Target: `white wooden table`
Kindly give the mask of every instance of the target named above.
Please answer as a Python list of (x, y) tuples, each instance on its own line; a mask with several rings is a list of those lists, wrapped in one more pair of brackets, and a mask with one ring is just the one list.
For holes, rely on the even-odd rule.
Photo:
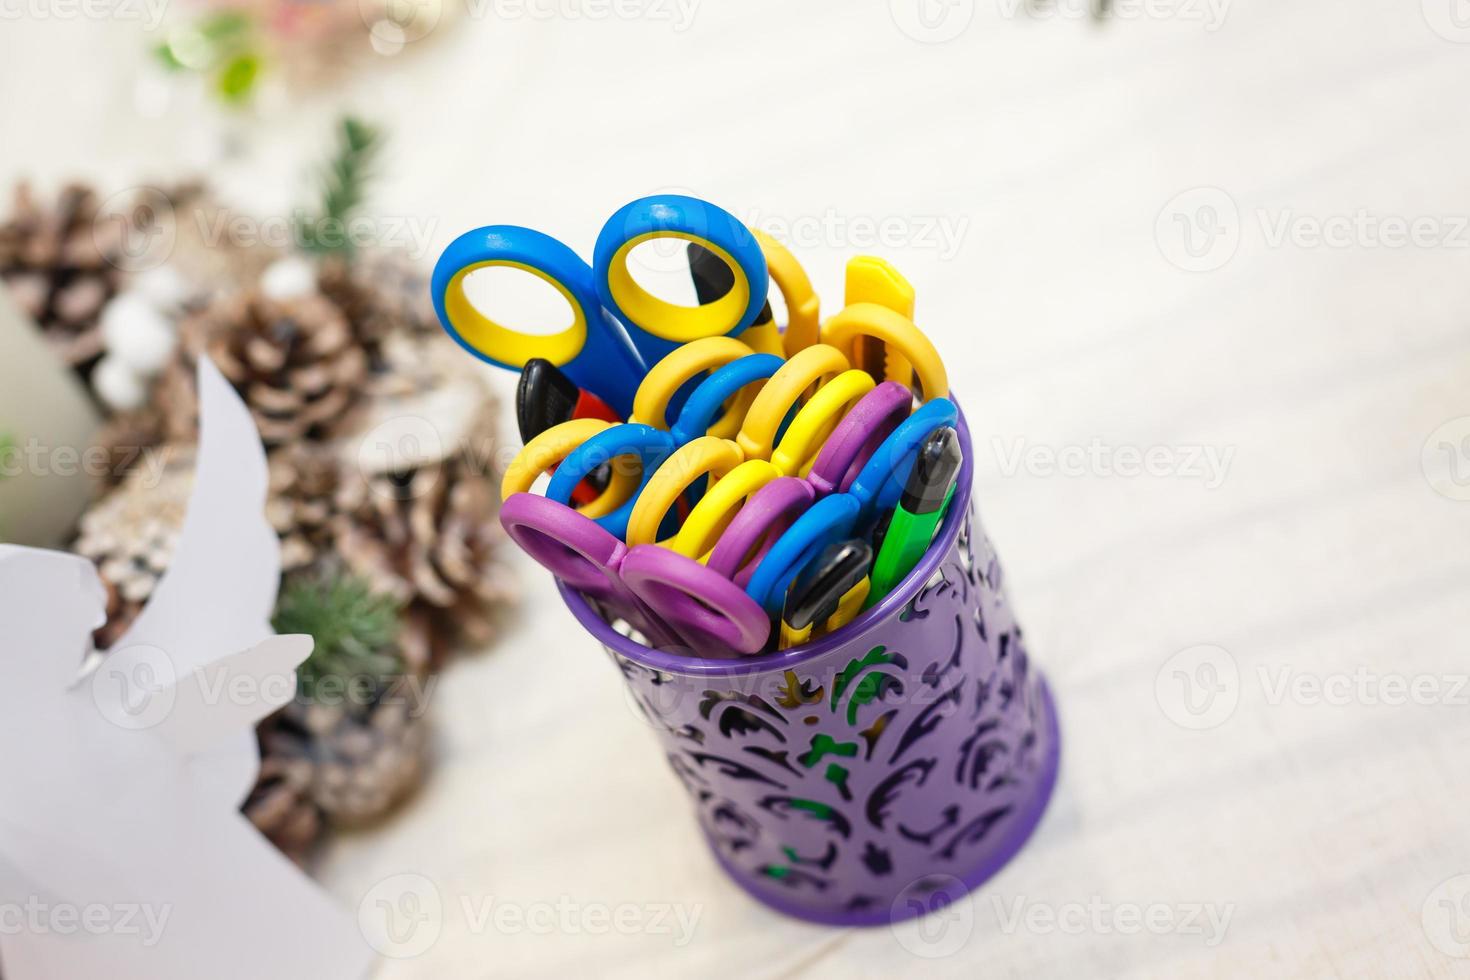
[[(790, 230), (829, 307), (840, 301), (842, 261), (862, 251), (888, 255), (915, 281), (921, 321), (944, 352), (976, 433), (979, 511), (1003, 558), (1037, 664), (1050, 675), (1064, 721), (1063, 772), (1053, 803), (1032, 843), (924, 946), (911, 930), (835, 931), (784, 920), (750, 901), (709, 860), (681, 791), (601, 653), (576, 630), (541, 573), (523, 562), (530, 598), (503, 644), (449, 672), (435, 697), (440, 762), (424, 794), (383, 829), (337, 840), (318, 873), (349, 907), (427, 879), (444, 905), (381, 969), (383, 978), (610, 976), (1470, 976), (1470, 879), (1469, 655), (1470, 498), (1470, 254), (1468, 40), (1450, 1), (1153, 3), (1151, 15), (1102, 24), (1008, 13), (1006, 0), (936, 0), (926, 21), (881, 0), (704, 0), (683, 32), (650, 0), (638, 18), (474, 16), (347, 85), (232, 126), (246, 147), (217, 176), (246, 207), (281, 208), (302, 198), (302, 169), (322, 152), (325, 123), (343, 104), (389, 123), (394, 141), (376, 201), (381, 214), (432, 222), (429, 258), (461, 229), (495, 220), (536, 224), (587, 248), (609, 210), (646, 191), (689, 187), (768, 227)], [(0, 176), (90, 174), (112, 186), (155, 179), (208, 154), (209, 112), (186, 104), (139, 122), (128, 89), (96, 81), (137, 61), (137, 25), (56, 21), (7, 24), (0, 61)]]

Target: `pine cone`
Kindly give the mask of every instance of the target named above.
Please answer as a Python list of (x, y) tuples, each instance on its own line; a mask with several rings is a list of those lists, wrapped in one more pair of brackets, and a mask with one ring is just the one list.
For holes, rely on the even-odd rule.
[(272, 720), (267, 721), (258, 732), (261, 748), (261, 765), (257, 781), (243, 808), (244, 814), (282, 853), (299, 865), (305, 865), (313, 849), (325, 833), (326, 825), (322, 811), (311, 797), (314, 768), (309, 759), (301, 755), (280, 754), (273, 750)]
[(496, 607), (514, 598), (514, 583), (502, 561), (505, 535), (496, 517), (498, 509), (493, 481), (461, 460), (450, 460), (409, 471), (347, 481), (338, 496), (333, 535), (336, 551), (349, 569), (371, 582), (375, 588), (404, 602), (409, 612), (422, 614), (430, 627), (433, 665), (437, 666), (447, 648), (464, 643), (484, 646), (493, 636)]
[(174, 437), (190, 438), (197, 427), (191, 364), (199, 352), (206, 352), (248, 403), (267, 448), (304, 439), (323, 440), (347, 417), (367, 378), (368, 356), (347, 320), (330, 301), (317, 295), (282, 301), (271, 300), (254, 291), (243, 296), (220, 300), (184, 322), (182, 328), (184, 356), (167, 373), (160, 396), (168, 402)]
[[(350, 569), (406, 604), (406, 620), (420, 624), (430, 668), (437, 668), (451, 649), (464, 644), (485, 645), (493, 636), (496, 607), (515, 598), (513, 582), (501, 560), (504, 535), (498, 521), (497, 407), (479, 368), (439, 333), (415, 335), (400, 331), (383, 339), (380, 366), (375, 370), (351, 432), (340, 439), (341, 481), (333, 502), (332, 549)], [(373, 451), (386, 444), (396, 448), (389, 457), (379, 457)], [(394, 431), (404, 419), (414, 423), (406, 429)], [(410, 653), (411, 668), (422, 669)]]
[(334, 257), (323, 261), (318, 274), (318, 290), (335, 303), (353, 325), (355, 333), (373, 348), (395, 333), (439, 333), (439, 323), (431, 301), (429, 276), (421, 266), (399, 251), (371, 250), (358, 253), (350, 263)]
[(197, 292), (188, 302), (195, 307), (255, 285), (266, 268), (283, 255), (281, 250), (260, 240), (258, 235), (244, 236), (237, 232), (236, 212), (216, 198), (211, 188), (197, 181), (171, 186), (164, 191), (172, 206), (172, 246), (168, 261)]
[(106, 421), (95, 437), (96, 443), (108, 451), (109, 463), (103, 478), (104, 487), (111, 488), (121, 483), (129, 473), (141, 463), (144, 453), (160, 445), (163, 441), (165, 426), (164, 417), (157, 405), (150, 405), (138, 410), (117, 413)]
[(103, 306), (121, 287), (123, 230), (108, 222), (97, 222), (100, 203), (96, 194), (83, 184), (72, 184), (63, 188), (50, 208), (39, 202), (29, 184), (21, 183), (15, 189), (12, 215), (0, 226), (0, 278), (7, 284), (22, 310), (38, 323), (60, 356), (86, 379), (104, 351), (98, 323)]
[(134, 468), (118, 487), (91, 507), (81, 518), (79, 536), (71, 550), (94, 561), (108, 593), (108, 621), (95, 634), (99, 647), (111, 646), (126, 630), (147, 601), (168, 566), (182, 528), (194, 479), (194, 455), (192, 449), (170, 446), (162, 472), (155, 474), (145, 467)]
[(331, 545), (330, 523), (335, 514), (334, 499), (341, 481), (339, 462), (330, 450), (308, 443), (296, 443), (269, 453), (269, 495), (267, 505), (267, 517), (281, 539), (282, 571), (287, 572), (313, 566)]
[[(371, 704), (315, 703), (298, 698), (267, 722), (260, 732), (263, 758), (270, 761), (269, 771), (301, 801), (294, 806), (285, 805), (289, 798), (274, 800), (276, 811), (290, 812), (309, 801), (332, 826), (360, 826), (382, 817), (421, 784), (427, 762), (428, 734), (421, 697), (415, 694), (416, 688), (401, 679), (386, 686)], [(267, 766), (263, 763), (261, 783), (266, 781)]]

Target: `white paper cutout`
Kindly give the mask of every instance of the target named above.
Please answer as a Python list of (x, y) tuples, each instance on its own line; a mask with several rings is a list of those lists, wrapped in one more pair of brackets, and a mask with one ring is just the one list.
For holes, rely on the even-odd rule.
[(107, 655), (91, 658), (91, 632), (104, 619), (105, 593), (90, 561), (58, 552), (0, 545), (0, 664), (0, 731), (5, 735), (0, 765), (0, 967), (6, 980), (351, 980), (365, 976), (373, 956), (352, 920), (255, 830), (239, 809), (259, 770), (253, 725), (295, 695), (295, 669), (311, 651), (310, 637), (273, 635), (269, 622), (279, 580), (278, 541), (264, 518), (267, 475), (264, 453), (248, 411), (213, 365), (201, 360), (198, 376), (202, 419), (195, 488), (171, 566), (132, 628)]

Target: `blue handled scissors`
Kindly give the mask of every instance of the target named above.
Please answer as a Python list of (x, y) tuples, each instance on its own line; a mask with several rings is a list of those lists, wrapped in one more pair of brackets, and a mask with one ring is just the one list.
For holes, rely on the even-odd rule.
[[(956, 422), (957, 410), (950, 400), (942, 398), (927, 402), (896, 427), (864, 463), (848, 490), (820, 497), (779, 536), (760, 559), (745, 586), (747, 594), (773, 615), (779, 612), (794, 577), (826, 547), (853, 536), (854, 532), (869, 527), (885, 509), (893, 509), (922, 444), (933, 431)], [(812, 496), (820, 493), (814, 486)]]
[[(681, 343), (707, 336), (737, 335), (757, 320), (769, 291), (769, 272), (758, 240), (731, 214), (707, 202), (672, 194), (636, 200), (615, 213), (599, 234), (590, 266), (568, 246), (541, 232), (511, 224), (482, 227), (459, 236), (440, 254), (431, 279), (433, 302), (442, 326), (458, 344), (476, 357), (508, 370), (519, 370), (534, 357), (549, 360), (579, 386), (598, 395), (625, 418), (631, 416), (637, 386), (650, 367)], [(638, 284), (627, 267), (632, 250), (647, 240), (668, 237), (696, 242), (727, 263), (737, 282), (721, 299), (695, 308), (661, 301)], [(572, 309), (572, 325), (547, 336), (526, 334), (498, 323), (477, 309), (465, 293), (465, 280), (477, 270), (493, 267), (513, 268), (533, 274), (555, 287)]]
[[(702, 493), (707, 484), (702, 475), (725, 462), (738, 466), (748, 455), (736, 442), (706, 436), (723, 404), (746, 386), (775, 376), (788, 363), (772, 354), (754, 354), (738, 359), (713, 373), (700, 384), (668, 431), (640, 423), (625, 423), (596, 431), (560, 458), (545, 495), (566, 504), (579, 483), (603, 465), (611, 464), (613, 473), (633, 482), (631, 492), (607, 512), (599, 512), (595, 519), (602, 528), (626, 540), (634, 511), (656, 472), (686, 447), (694, 451), (689, 471), (670, 475), (669, 487), (677, 485), (680, 494), (692, 493), (691, 505)], [(753, 409), (745, 421), (760, 420), (762, 429), (778, 434), (777, 445), (751, 457), (764, 459), (778, 453), (805, 459), (804, 447), (788, 446), (786, 435), (788, 424), (803, 411), (821, 408), (815, 404), (805, 409), (778, 407), (787, 416), (762, 419), (763, 409)], [(658, 541), (677, 531), (674, 511), (667, 509), (657, 512)], [(640, 468), (636, 481), (621, 457), (636, 457)], [(723, 445), (727, 451), (713, 454), (711, 443)], [(803, 430), (820, 430), (816, 423)], [(695, 458), (708, 464), (692, 465)], [(674, 501), (665, 497), (663, 503), (670, 506)], [(537, 455), (523, 449), (523, 456)]]

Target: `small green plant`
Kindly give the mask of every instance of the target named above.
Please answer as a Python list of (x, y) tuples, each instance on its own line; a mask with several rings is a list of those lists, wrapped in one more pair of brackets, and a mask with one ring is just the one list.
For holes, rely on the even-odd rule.
[(297, 223), (297, 242), (307, 251), (322, 254), (351, 252), (353, 242), (346, 226), (365, 199), (367, 186), (373, 174), (373, 166), (384, 142), (381, 130), (355, 117), (345, 117), (338, 124), (336, 151), (320, 177), (321, 199), (317, 215), (299, 215)]
[(304, 693), (314, 691), (326, 677), (344, 681), (363, 676), (385, 680), (403, 672), (403, 661), (395, 646), (399, 628), (399, 604), (391, 597), (373, 591), (364, 580), (344, 573), (323, 573), (288, 577), (278, 601), (272, 624), (278, 633), (299, 633), (311, 635), (316, 643), (311, 655), (298, 671), (298, 690)]
[(207, 15), (190, 24), (173, 29), (166, 41), (153, 48), (156, 58), (168, 70), (174, 72), (192, 72), (209, 76), (214, 92), (227, 104), (238, 105), (247, 102), (253, 94), (262, 68), (261, 42), (254, 20), (244, 12), (229, 10)]

